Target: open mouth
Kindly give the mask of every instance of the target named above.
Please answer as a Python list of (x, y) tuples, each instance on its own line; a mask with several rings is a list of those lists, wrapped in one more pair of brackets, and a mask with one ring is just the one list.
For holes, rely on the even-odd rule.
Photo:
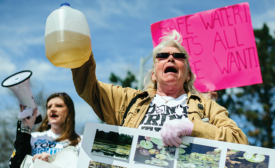
[(50, 117), (54, 119), (58, 117), (58, 115), (54, 114), (53, 113)]
[(176, 68), (172, 67), (167, 67), (164, 72), (165, 73), (169, 73), (169, 72), (173, 73), (177, 73), (178, 72)]

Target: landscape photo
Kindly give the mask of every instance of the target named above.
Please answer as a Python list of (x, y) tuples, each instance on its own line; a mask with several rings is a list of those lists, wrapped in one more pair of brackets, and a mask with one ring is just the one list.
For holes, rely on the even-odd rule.
[(174, 147), (164, 147), (161, 139), (151, 137), (139, 136), (136, 148), (134, 159), (134, 161), (146, 164), (165, 167), (170, 167), (172, 168), (174, 165), (175, 154), (176, 148)]
[(128, 160), (130, 153), (133, 137), (132, 135), (122, 134), (116, 133), (118, 132), (113, 132), (111, 131), (107, 132), (100, 130), (97, 129), (95, 137), (94, 142), (91, 153), (95, 155), (97, 155), (114, 158), (117, 159)]
[(109, 164), (93, 161), (90, 161), (89, 166), (88, 168), (125, 168), (127, 167), (123, 167)]
[(269, 156), (267, 155), (256, 153), (251, 152), (241, 151), (234, 149), (229, 149), (227, 150), (226, 161), (225, 166), (228, 168), (268, 168), (269, 166)]
[(191, 167), (189, 168), (201, 167), (214, 168), (218, 168), (219, 166), (219, 164), (221, 149), (213, 147), (202, 145), (195, 144), (191, 143), (183, 143), (180, 145), (179, 152), (177, 162), (177, 168), (184, 168)]

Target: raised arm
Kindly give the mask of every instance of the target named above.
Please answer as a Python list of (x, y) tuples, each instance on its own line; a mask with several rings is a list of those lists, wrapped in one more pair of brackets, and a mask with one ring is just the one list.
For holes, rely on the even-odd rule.
[(79, 96), (85, 100), (93, 109), (94, 111), (100, 119), (108, 124), (116, 125), (120, 125), (122, 117), (127, 105), (131, 100), (129, 100), (127, 95), (132, 94), (136, 94), (136, 90), (129, 88), (124, 88), (110, 84), (103, 83), (97, 80), (95, 73), (96, 64), (92, 53), (90, 59), (83, 65), (79, 68), (73, 69), (72, 70), (73, 79), (76, 90)]
[(14, 149), (13, 153), (10, 158), (10, 163), (9, 167), (12, 168), (19, 168), (22, 162), (27, 154), (31, 155), (31, 144), (30, 146), (31, 136), (30, 131), (23, 129), (22, 131), (21, 125), (21, 121), (18, 121), (17, 124), (17, 128), (16, 139), (14, 143)]
[[(37, 109), (34, 109), (34, 111), (32, 117), (22, 119), (22, 128), (21, 125), (21, 121), (18, 121), (17, 124), (17, 128), (16, 139), (14, 143), (14, 150), (12, 156), (11, 154), (10, 163), (10, 168), (16, 168), (20, 167), (21, 164), (27, 154), (31, 155), (31, 143), (30, 145), (31, 137), (31, 131), (34, 125), (36, 119)], [(25, 108), (23, 105), (20, 105), (20, 112), (22, 112)]]

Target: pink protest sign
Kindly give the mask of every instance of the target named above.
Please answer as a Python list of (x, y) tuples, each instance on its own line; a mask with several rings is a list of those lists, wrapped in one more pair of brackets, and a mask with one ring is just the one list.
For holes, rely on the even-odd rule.
[(154, 47), (160, 43), (159, 38), (165, 33), (175, 29), (182, 35), (183, 39), (182, 45), (183, 45), (190, 56), (191, 68), (196, 76), (196, 80), (195, 84), (196, 88), (202, 92), (218, 90), (249, 85), (262, 83), (262, 79), (255, 40), (248, 3), (242, 3), (234, 5), (188, 15), (165, 20), (152, 24), (151, 29)]

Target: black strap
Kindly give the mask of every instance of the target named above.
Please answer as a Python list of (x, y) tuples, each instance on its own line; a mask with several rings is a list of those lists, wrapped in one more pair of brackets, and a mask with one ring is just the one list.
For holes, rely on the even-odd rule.
[(123, 117), (122, 122), (120, 126), (122, 126), (124, 123), (125, 118), (126, 118), (129, 111), (132, 106), (137, 100), (139, 98), (145, 95), (139, 94), (137, 95), (132, 99), (130, 103), (126, 109), (126, 110)]
[(187, 102), (188, 105), (191, 98), (192, 99), (196, 100), (196, 99), (200, 101), (198, 102), (201, 102), (201, 98), (199, 96), (195, 95), (191, 95)]

